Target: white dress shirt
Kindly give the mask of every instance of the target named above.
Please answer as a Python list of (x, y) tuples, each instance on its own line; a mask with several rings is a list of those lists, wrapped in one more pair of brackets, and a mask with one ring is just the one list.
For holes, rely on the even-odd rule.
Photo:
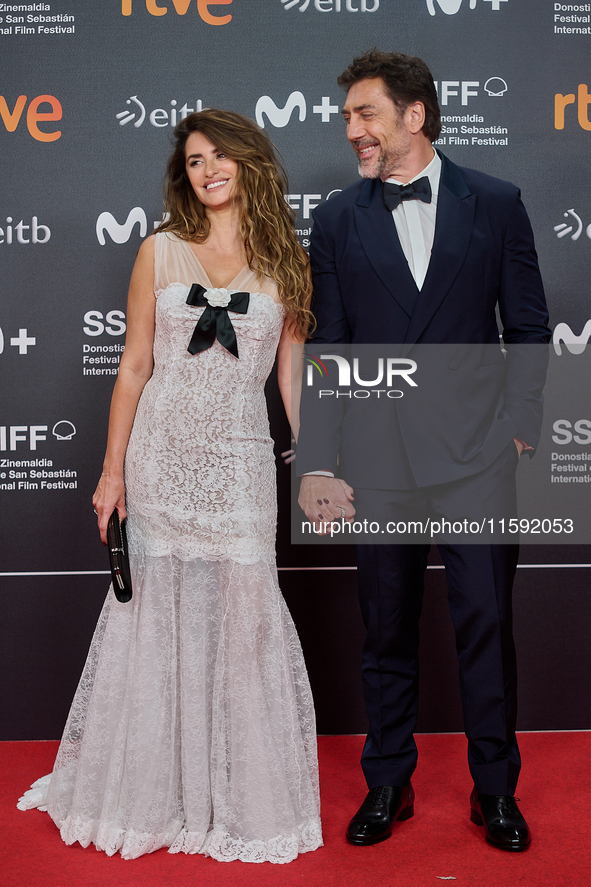
[(399, 185), (408, 184), (424, 176), (429, 178), (432, 194), (431, 204), (416, 199), (402, 201), (392, 212), (393, 217), (401, 246), (418, 289), (421, 290), (427, 273), (434, 237), (438, 194), (441, 170), (441, 160), (436, 151), (431, 162), (408, 183), (404, 183), (392, 177), (385, 180)]

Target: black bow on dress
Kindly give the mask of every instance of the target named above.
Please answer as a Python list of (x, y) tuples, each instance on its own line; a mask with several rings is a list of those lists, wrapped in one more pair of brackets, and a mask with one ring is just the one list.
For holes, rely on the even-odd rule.
[(388, 210), (392, 211), (403, 201), (417, 199), (427, 203), (431, 203), (432, 193), (429, 179), (426, 175), (407, 185), (400, 185), (389, 182), (383, 182), (383, 196), (384, 202)]
[(187, 349), (193, 355), (206, 350), (212, 346), (216, 338), (231, 353), (237, 358), (239, 357), (235, 331), (228, 315), (228, 310), (246, 315), (249, 304), (250, 294), (246, 292), (236, 292), (232, 294), (229, 304), (225, 307), (211, 305), (206, 298), (207, 289), (199, 284), (193, 284), (186, 300), (187, 304), (194, 306), (207, 306), (198, 321)]

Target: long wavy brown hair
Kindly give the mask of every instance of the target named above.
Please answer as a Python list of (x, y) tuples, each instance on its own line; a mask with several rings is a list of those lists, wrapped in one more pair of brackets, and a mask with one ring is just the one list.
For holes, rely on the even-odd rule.
[(186, 173), (185, 146), (190, 133), (201, 132), (219, 150), (238, 163), (237, 185), (241, 235), (250, 269), (268, 276), (276, 281), (281, 299), (301, 336), (305, 338), (314, 321), (310, 306), (312, 287), (308, 258), (297, 239), (294, 226), (295, 216), (283, 197), (288, 192), (287, 177), (268, 136), (251, 120), (237, 113), (222, 110), (209, 109), (187, 115), (174, 129), (174, 150), (168, 161), (165, 183), (165, 208), (168, 216), (157, 231), (172, 231), (182, 239), (202, 243), (208, 238), (210, 227), (205, 208), (196, 196)]

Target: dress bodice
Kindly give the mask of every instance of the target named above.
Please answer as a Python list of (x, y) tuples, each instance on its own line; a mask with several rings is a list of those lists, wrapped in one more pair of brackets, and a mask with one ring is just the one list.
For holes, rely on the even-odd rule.
[(250, 292), (247, 314), (229, 313), (236, 335), (239, 354), (238, 359), (216, 340), (209, 349), (193, 355), (186, 349), (205, 307), (188, 306), (186, 299), (193, 282), (212, 289), (209, 277), (188, 243), (167, 232), (156, 234), (155, 259), (156, 312), (153, 373), (140, 398), (126, 457), (126, 488), (128, 508), (134, 517), (129, 526), (131, 546), (141, 536), (143, 548), (154, 553), (173, 552), (180, 557), (232, 557), (241, 562), (274, 558), (275, 510), (266, 504), (275, 500), (275, 469), (264, 389), (265, 382), (273, 366), (286, 311), (278, 299), (276, 283), (244, 267), (230, 284), (227, 290)]

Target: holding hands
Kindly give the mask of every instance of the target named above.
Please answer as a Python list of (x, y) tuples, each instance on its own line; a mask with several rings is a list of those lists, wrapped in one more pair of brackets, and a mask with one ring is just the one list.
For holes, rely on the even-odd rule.
[(304, 475), (301, 480), (300, 492), (298, 501), (307, 518), (314, 524), (314, 529), (320, 536), (329, 532), (329, 526), (331, 522), (343, 519), (351, 523), (355, 514), (355, 509), (352, 503), (354, 496), (353, 488), (340, 478), (328, 477), (320, 475)]

